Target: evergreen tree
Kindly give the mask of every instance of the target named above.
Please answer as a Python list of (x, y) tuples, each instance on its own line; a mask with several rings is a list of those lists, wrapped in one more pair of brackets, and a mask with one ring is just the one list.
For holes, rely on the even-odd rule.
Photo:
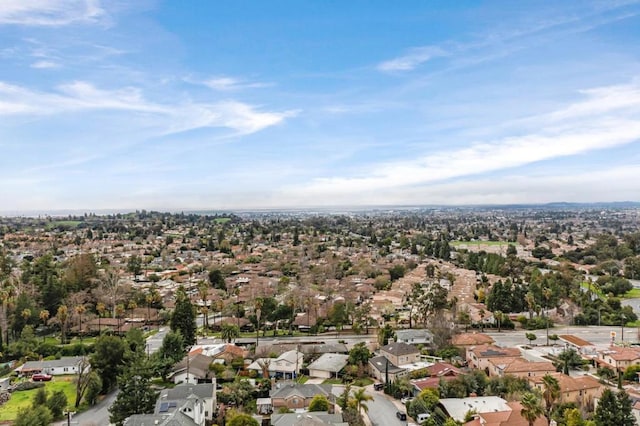
[(54, 418), (61, 418), (63, 411), (66, 407), (68, 402), (65, 394), (63, 390), (59, 390), (54, 392), (47, 400), (46, 405)]
[(119, 392), (113, 404), (109, 410), (110, 414), (110, 422), (120, 426), (122, 425), (125, 419), (134, 414), (144, 414), (153, 412), (158, 394), (151, 386), (151, 369), (147, 362), (144, 358), (140, 358), (127, 368), (124, 371), (118, 378)]
[(196, 317), (195, 310), (190, 300), (185, 291), (184, 287), (180, 286), (176, 294), (176, 303), (174, 311), (171, 317), (170, 325), (171, 331), (179, 331), (183, 337), (186, 345), (193, 345), (196, 341)]
[(14, 426), (46, 426), (50, 425), (53, 419), (51, 413), (47, 407), (43, 405), (40, 405), (36, 407), (32, 407), (24, 408), (18, 411)]
[(616, 394), (608, 388), (604, 390), (593, 418), (597, 426), (609, 426), (613, 425), (620, 426), (631, 426), (635, 425), (635, 421), (632, 412), (631, 400), (625, 391), (620, 391)]

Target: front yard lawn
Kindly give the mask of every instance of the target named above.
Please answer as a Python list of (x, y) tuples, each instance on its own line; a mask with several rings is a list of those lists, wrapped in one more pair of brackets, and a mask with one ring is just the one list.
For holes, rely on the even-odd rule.
[[(30, 406), (38, 389), (29, 389), (31, 390), (13, 392), (10, 399), (7, 403), (0, 407), (0, 422), (9, 421), (15, 421), (19, 410)], [(62, 389), (67, 397), (67, 409), (74, 409), (76, 387), (74, 382), (75, 376), (55, 376), (51, 382), (43, 382), (49, 396), (54, 392)]]

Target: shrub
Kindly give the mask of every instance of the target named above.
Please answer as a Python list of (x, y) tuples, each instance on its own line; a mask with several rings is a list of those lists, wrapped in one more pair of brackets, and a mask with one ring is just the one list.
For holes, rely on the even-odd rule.
[(13, 391), (21, 391), (35, 389), (37, 388), (41, 388), (45, 386), (45, 383), (41, 382), (36, 382), (26, 381), (18, 384), (14, 387)]

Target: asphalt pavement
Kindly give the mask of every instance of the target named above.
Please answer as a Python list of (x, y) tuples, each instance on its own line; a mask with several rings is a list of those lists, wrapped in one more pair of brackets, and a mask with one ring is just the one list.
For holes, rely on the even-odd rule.
[[(398, 406), (380, 391), (370, 391), (369, 394), (373, 396), (373, 401), (367, 401), (368, 411), (368, 416), (371, 422), (372, 426), (406, 426), (408, 421), (400, 421), (395, 414), (399, 411)], [(406, 413), (406, 410), (402, 409), (402, 411)]]

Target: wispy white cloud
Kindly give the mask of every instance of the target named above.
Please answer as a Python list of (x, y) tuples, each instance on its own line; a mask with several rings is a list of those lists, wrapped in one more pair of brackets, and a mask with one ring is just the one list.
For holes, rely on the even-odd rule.
[(390, 60), (380, 63), (377, 68), (381, 71), (387, 72), (404, 71), (409, 71), (414, 69), (418, 66), (434, 58), (447, 56), (450, 54), (442, 48), (437, 46), (424, 46), (410, 49), (406, 54)]
[(130, 87), (114, 90), (106, 90), (100, 89), (89, 83), (81, 81), (58, 86), (57, 92), (37, 92), (22, 87), (0, 82), (0, 115), (49, 115), (96, 110), (104, 110), (125, 111), (138, 113), (155, 120), (153, 124), (161, 134), (176, 133), (204, 127), (232, 129), (240, 134), (249, 134), (280, 123), (287, 118), (295, 116), (297, 111), (266, 112), (248, 104), (231, 100), (212, 103), (201, 103), (185, 102), (174, 104), (162, 104), (147, 100), (139, 88)]
[(41, 60), (35, 62), (30, 65), (31, 68), (40, 69), (52, 69), (59, 68), (61, 65), (58, 63), (51, 61), (45, 60)]
[(62, 26), (74, 23), (87, 23), (98, 22), (106, 16), (104, 9), (101, 6), (99, 0), (3, 0), (0, 4), (0, 24), (9, 24), (33, 26)]
[(214, 90), (221, 91), (232, 91), (255, 88), (261, 88), (273, 86), (273, 83), (257, 82), (252, 82), (226, 76), (218, 76), (203, 81), (202, 84)]
[(355, 176), (319, 178), (307, 185), (292, 190), (320, 197), (338, 194), (357, 194), (363, 192), (407, 187), (421, 185), (527, 165), (536, 162), (580, 154), (595, 150), (611, 148), (640, 140), (640, 84), (634, 83), (628, 85), (604, 87), (583, 92), (587, 98), (528, 123), (525, 129), (520, 129), (520, 135), (474, 143), (464, 148), (427, 154), (411, 160), (374, 164)]

